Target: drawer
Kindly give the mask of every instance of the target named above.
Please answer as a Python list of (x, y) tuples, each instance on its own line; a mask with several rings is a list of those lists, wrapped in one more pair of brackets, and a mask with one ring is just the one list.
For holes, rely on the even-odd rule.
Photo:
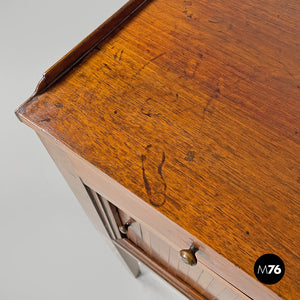
[(87, 186), (85, 186), (99, 215), (106, 229), (106, 233), (114, 242), (119, 247), (126, 251), (145, 264), (176, 287), (181, 284), (181, 291), (190, 298), (201, 299), (202, 295), (209, 299), (233, 300), (234, 299), (250, 299), (242, 293), (239, 290), (198, 261), (196, 251), (195, 256), (197, 260), (196, 264), (192, 266), (185, 263), (176, 247), (173, 246), (172, 236), (170, 236), (170, 241), (160, 238), (154, 231), (141, 221), (137, 221), (136, 219), (108, 201)]
[[(143, 251), (146, 255), (164, 268), (171, 274), (179, 278), (194, 289), (204, 295), (209, 299), (233, 300), (234, 299), (250, 299), (215, 273), (210, 270), (197, 260), (196, 264), (192, 266), (185, 263), (177, 250), (172, 247), (172, 243), (168, 243), (160, 238), (149, 228), (141, 222), (137, 222), (131, 217), (119, 209), (117, 209), (123, 229), (124, 224), (130, 224), (127, 229), (127, 233), (122, 235), (131, 241), (131, 243)], [(197, 258), (197, 251), (195, 255)]]

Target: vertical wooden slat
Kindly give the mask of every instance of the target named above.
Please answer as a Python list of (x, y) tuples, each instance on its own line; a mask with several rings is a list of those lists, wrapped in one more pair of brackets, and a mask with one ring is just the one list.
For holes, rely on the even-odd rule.
[(113, 227), (113, 224), (114, 218), (111, 212), (110, 213), (110, 208), (106, 206), (107, 204), (108, 203), (104, 203), (103, 199), (93, 190), (86, 186), (85, 187), (90, 195), (91, 199), (93, 202), (106, 228), (111, 238), (113, 238), (113, 239), (117, 237)]
[(107, 217), (108, 222), (111, 228), (114, 233), (114, 238), (121, 238), (121, 234), (119, 231), (117, 223), (116, 216), (114, 215), (114, 211), (111, 209), (115, 208), (103, 197), (96, 193), (97, 197), (99, 201), (102, 205), (104, 212)]
[(151, 245), (151, 240), (149, 232), (147, 228), (142, 224), (141, 223), (141, 228), (143, 240), (144, 248), (143, 250), (151, 257), (152, 256)]
[(219, 278), (215, 277), (214, 278), (209, 284), (206, 289), (208, 293), (215, 297), (217, 297), (221, 292), (225, 290), (225, 287), (223, 282)]
[(206, 289), (213, 279), (214, 278), (211, 274), (204, 270), (204, 271), (201, 275), (198, 281), (199, 286), (204, 289)]
[(160, 246), (161, 242), (157, 236), (151, 232), (150, 231), (151, 243), (151, 248), (152, 250), (151, 254), (154, 259), (156, 259), (157, 262), (162, 263), (163, 263), (162, 257), (161, 259), (159, 252), (160, 254)]
[(182, 275), (181, 274), (182, 279), (186, 281), (188, 280), (187, 275), (188, 270), (192, 267), (184, 263), (180, 257), (179, 258), (179, 270), (178, 270)]
[(140, 223), (135, 222), (129, 227), (128, 231), (132, 231), (135, 236), (135, 244), (138, 245), (136, 246), (144, 250), (144, 244), (141, 229)]
[(203, 271), (203, 270), (200, 265), (199, 262), (195, 267), (190, 269), (188, 275), (191, 279), (192, 281), (193, 279), (194, 284), (196, 284), (200, 276)]
[(165, 243), (160, 240), (160, 243), (159, 254), (161, 258), (164, 262), (167, 265), (169, 258), (170, 252), (170, 248), (171, 248), (169, 244)]
[(173, 272), (176, 277), (178, 274), (179, 260), (179, 256), (177, 252), (171, 247), (170, 246), (170, 251), (168, 260), (169, 264), (168, 269)]

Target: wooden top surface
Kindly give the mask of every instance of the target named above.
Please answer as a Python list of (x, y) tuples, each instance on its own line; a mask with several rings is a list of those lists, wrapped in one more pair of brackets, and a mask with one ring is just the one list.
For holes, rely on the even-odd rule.
[(279, 295), (289, 299), (300, 299), (299, 256), (300, 118), (300, 1), (252, 0), (245, 3), (239, 0), (211, 1), (154, 0), (149, 2), (131, 20), (123, 24), (118, 31), (106, 39), (65, 76), (45, 91), (22, 106), (17, 113), (47, 132), (140, 197), (252, 276), (255, 260), (264, 253), (275, 253), (283, 259), (287, 271), (280, 283), (268, 287)]

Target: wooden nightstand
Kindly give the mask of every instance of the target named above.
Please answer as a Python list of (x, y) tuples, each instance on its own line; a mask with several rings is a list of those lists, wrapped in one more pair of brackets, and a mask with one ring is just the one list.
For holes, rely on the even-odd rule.
[[(136, 277), (139, 273), (137, 258), (191, 299), (300, 299), (299, 214), (300, 159), (299, 135), (300, 125), (300, 44), (300, 1), (250, 1), (246, 3), (236, 0), (220, 1), (132, 0), (46, 72), (32, 97), (15, 112), (20, 120), (34, 129), (37, 133), (94, 225), (107, 236), (119, 255)], [(280, 256), (285, 265), (285, 274), (278, 283), (267, 286), (259, 282), (254, 276), (254, 264), (259, 257), (267, 252)]]

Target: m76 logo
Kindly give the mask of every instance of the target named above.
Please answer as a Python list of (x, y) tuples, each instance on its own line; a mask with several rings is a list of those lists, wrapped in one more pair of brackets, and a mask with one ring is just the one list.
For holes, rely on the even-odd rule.
[(280, 265), (265, 265), (263, 266), (259, 265), (258, 267), (257, 274), (273, 274), (271, 273), (277, 274), (281, 274), (282, 271)]
[(274, 254), (265, 254), (260, 257), (259, 257), (255, 263), (254, 268), (254, 273), (257, 279), (261, 282), (265, 284), (274, 284), (280, 281), (282, 278), (285, 272), (285, 267), (283, 262), (281, 258), (278, 256)]

